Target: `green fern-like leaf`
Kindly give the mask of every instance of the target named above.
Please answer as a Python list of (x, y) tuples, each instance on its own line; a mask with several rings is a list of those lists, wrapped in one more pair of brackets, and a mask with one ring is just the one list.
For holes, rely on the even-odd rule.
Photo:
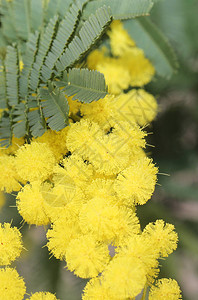
[(74, 32), (81, 11), (81, 7), (76, 6), (78, 5), (73, 4), (70, 9), (66, 14), (64, 18), (60, 24), (58, 29), (57, 34), (54, 40), (50, 51), (47, 56), (45, 60), (45, 64), (42, 67), (41, 74), (42, 72), (42, 78), (45, 82), (50, 79), (50, 78), (52, 74), (56, 63), (59, 58), (68, 44), (69, 41)]
[(90, 1), (91, 0), (74, 0), (76, 1), (68, 0), (50, 0), (48, 6), (46, 16), (46, 20), (48, 20), (54, 16), (56, 14), (60, 15), (61, 18), (63, 18), (71, 5), (74, 4), (80, 8), (81, 10), (86, 3)]
[(38, 88), (40, 81), (41, 73), (41, 69), (43, 65), (47, 55), (50, 49), (56, 30), (57, 30), (58, 16), (56, 16), (52, 19), (51, 19), (41, 39), (40, 44), (36, 58), (36, 59), (33, 65), (30, 76), (30, 86), (33, 91), (34, 91)]
[(13, 13), (14, 19), (13, 19), (17, 34), (18, 38), (20, 38), (24, 40), (28, 40), (28, 36), (31, 30), (30, 17), (30, 5), (29, 7), (30, 1), (24, 0), (13, 0), (13, 4), (12, 2), (13, 8)]
[[(103, 74), (85, 69), (73, 68), (84, 59), (87, 54), (106, 31), (112, 19), (126, 19), (148, 14), (152, 6), (152, 0), (125, 0), (121, 1), (115, 0), (74, 0), (49, 0), (13, 0), (9, 2), (2, 0), (0, 7), (3, 25), (0, 29), (0, 39), (4, 44), (19, 40), (21, 46), (7, 46), (6, 60), (0, 62), (0, 108), (8, 107), (8, 112), (4, 112), (0, 122), (0, 144), (4, 146), (9, 145), (13, 132), (16, 137), (28, 136), (39, 137), (49, 128), (59, 131), (68, 125), (69, 106), (66, 96), (73, 96), (73, 100), (77, 99), (82, 102), (89, 103), (105, 97), (107, 90)], [(167, 42), (151, 22), (143, 17), (136, 20), (126, 20), (124, 25), (128, 26), (133, 38), (137, 41), (137, 45), (143, 48), (148, 56), (153, 62), (159, 74), (169, 77), (176, 65), (174, 55)], [(22, 54), (24, 65), (23, 72), (19, 71), (19, 53)]]
[(0, 31), (0, 55), (2, 55), (2, 50), (5, 50), (2, 48), (6, 47), (7, 43), (6, 45), (6, 40), (4, 36), (3, 35), (2, 31)]
[(59, 131), (68, 125), (68, 121), (69, 107), (68, 102), (63, 92), (61, 91), (57, 88), (50, 84), (49, 83), (48, 88), (40, 88), (39, 93), (39, 98), (41, 99), (41, 103), (43, 110), (44, 115), (47, 119), (46, 121), (49, 127), (53, 130)]
[(175, 54), (173, 50), (168, 41), (157, 27), (152, 23), (148, 17), (146, 18), (139, 18), (135, 20), (128, 20), (124, 22), (125, 27), (129, 33), (133, 37), (136, 42), (138, 47), (142, 48), (145, 52), (146, 55), (151, 61), (154, 65), (158, 74), (163, 77), (169, 78), (176, 70), (178, 66), (177, 59)]
[(107, 93), (107, 88), (105, 82), (104, 75), (99, 72), (95, 70), (91, 71), (87, 69), (79, 69), (75, 68), (70, 70), (69, 70), (68, 74), (65, 74), (65, 81), (59, 82), (58, 83), (59, 86), (61, 86), (63, 92), (68, 96), (74, 96), (73, 101), (77, 99), (82, 102), (89, 103), (93, 101), (96, 101), (102, 98), (104, 98)]
[(7, 44), (11, 44), (14, 42), (20, 42), (20, 46), (18, 45), (22, 53), (24, 50), (24, 44), (29, 38), (31, 33), (33, 33), (37, 30), (43, 30), (45, 23), (45, 6), (46, 0), (11, 0), (13, 1), (2, 0), (0, 6), (1, 22), (1, 26), (0, 30), (5, 39)]
[(47, 8), (46, 17), (47, 20), (51, 19), (55, 14), (64, 15), (66, 15), (65, 14), (69, 8), (69, 7), (73, 1), (71, 0), (49, 0), (49, 3)]
[(7, 105), (6, 104), (6, 83), (5, 68), (2, 61), (0, 59), (0, 109), (5, 109)]
[(83, 25), (79, 32), (79, 36), (75, 36), (74, 38), (59, 60), (56, 65), (58, 72), (61, 72), (67, 69), (75, 64), (91, 47), (103, 34), (110, 23), (112, 19), (111, 15), (108, 8), (104, 6), (104, 7), (100, 8), (96, 11), (95, 15), (92, 14), (89, 18)]
[(38, 96), (36, 97), (32, 97), (32, 99), (28, 101), (28, 111), (27, 115), (28, 117), (28, 121), (29, 129), (32, 135), (33, 136), (35, 137), (42, 136), (47, 129), (46, 123), (44, 118), (39, 97)]
[(19, 65), (18, 52), (17, 47), (13, 47), (9, 46), (7, 48), (6, 58), (5, 60), (6, 78), (7, 94), (8, 104), (11, 106), (17, 105), (19, 102)]
[(12, 134), (12, 130), (11, 126), (12, 122), (11, 112), (5, 112), (5, 110), (2, 116), (1, 115), (0, 124), (0, 147), (7, 147), (11, 144)]
[(21, 103), (17, 105), (16, 105), (15, 109), (13, 113), (13, 123), (14, 121), (13, 128), (13, 133), (15, 136), (15, 137), (19, 138), (23, 137), (27, 135), (27, 108), (25, 103)]
[(0, 8), (1, 20), (1, 30), (3, 35), (7, 41), (11, 43), (17, 41), (17, 33), (13, 22), (14, 18), (13, 10), (11, 5), (12, 4), (5, 0), (1, 0)]
[(30, 111), (28, 114), (28, 118), (30, 129), (30, 133), (31, 131), (32, 136), (37, 137), (42, 136), (45, 132), (47, 130), (44, 125), (43, 122), (42, 118), (40, 114), (40, 110), (38, 109), (34, 111)]
[(89, 15), (95, 11), (100, 7), (104, 5), (109, 6), (111, 10), (113, 18), (114, 19), (127, 19), (141, 16), (146, 15), (148, 15), (154, 3), (150, 0), (121, 0), (123, 1), (117, 0), (94, 0), (96, 1), (91, 1), (87, 4), (86, 9), (85, 9), (83, 14), (83, 18), (87, 19)]
[[(30, 0), (30, 13), (31, 31), (34, 32), (42, 28), (44, 24), (45, 13), (45, 9), (43, 7), (43, 1), (39, 0)], [(26, 1), (28, 0), (24, 0)], [(29, 39), (29, 36), (28, 37)]]
[(28, 42), (26, 48), (26, 52), (23, 58), (23, 60), (24, 66), (19, 80), (20, 86), (20, 96), (23, 98), (25, 98), (29, 93), (30, 84), (29, 79), (30, 81), (30, 76), (33, 64), (34, 64), (35, 60), (38, 50), (40, 34), (37, 31), (35, 34), (31, 34)]

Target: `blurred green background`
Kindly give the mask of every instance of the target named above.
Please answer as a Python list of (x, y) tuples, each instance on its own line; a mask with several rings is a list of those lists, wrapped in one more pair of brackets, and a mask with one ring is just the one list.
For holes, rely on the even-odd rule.
[[(147, 149), (159, 167), (161, 173), (169, 174), (171, 176), (158, 175), (158, 184), (152, 200), (145, 205), (138, 208), (138, 214), (143, 228), (149, 222), (161, 218), (168, 222), (174, 224), (179, 235), (179, 242), (178, 249), (167, 259), (161, 262), (162, 267), (159, 277), (168, 277), (177, 279), (182, 289), (184, 300), (198, 300), (198, 288), (198, 40), (197, 36), (198, 26), (198, 0), (166, 0), (157, 2), (152, 11), (151, 18), (168, 38), (178, 56), (179, 64), (178, 72), (169, 80), (156, 77), (154, 81), (146, 89), (156, 96), (159, 104), (159, 115), (148, 130), (154, 132), (149, 137), (148, 143), (156, 147)], [(22, 220), (18, 214), (15, 207), (8, 207), (16, 205), (14, 196), (8, 196), (7, 204), (1, 211), (0, 218), (1, 222), (13, 220), (13, 225), (22, 226), (21, 230), (24, 235), (24, 244), (29, 251), (24, 250), (21, 259), (16, 262), (19, 273), (25, 277), (28, 293), (44, 290), (47, 291), (56, 292), (57, 297), (64, 300), (81, 300), (81, 291), (86, 281), (78, 279), (72, 274), (63, 269), (64, 264), (53, 258), (49, 259), (49, 254), (46, 247), (42, 248), (46, 243), (45, 229), (33, 226), (29, 229), (28, 225), (19, 224)]]
[(159, 277), (169, 277), (177, 279), (183, 291), (183, 299), (188, 300), (198, 300), (198, 288), (198, 40), (197, 36), (198, 26), (198, 20), (197, 16), (198, 8), (198, 0), (165, 0), (156, 4), (152, 11), (151, 18), (168, 38), (176, 53), (179, 61), (179, 65), (178, 72), (168, 81), (161, 79), (157, 79), (148, 86), (149, 91), (157, 96), (159, 105), (159, 113), (157, 118), (150, 129), (154, 133), (150, 138), (149, 143), (153, 144), (156, 148), (149, 149), (154, 160), (159, 167), (160, 172), (168, 174), (171, 176), (158, 175), (158, 184), (152, 200), (138, 210), (143, 226), (157, 218), (161, 218), (168, 222), (174, 224), (179, 235), (179, 240), (178, 249), (167, 259), (162, 264), (162, 270)]

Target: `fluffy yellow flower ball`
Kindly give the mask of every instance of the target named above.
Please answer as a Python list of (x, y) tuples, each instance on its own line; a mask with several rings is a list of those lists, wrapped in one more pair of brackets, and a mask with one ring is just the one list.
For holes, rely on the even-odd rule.
[(40, 137), (34, 140), (40, 143), (44, 143), (48, 145), (46, 146), (51, 150), (54, 155), (56, 159), (56, 161), (59, 161), (63, 156), (63, 155), (67, 153), (67, 150), (65, 142), (68, 129), (70, 128), (68, 127), (67, 127), (62, 130), (57, 132), (49, 129)]
[(90, 103), (83, 103), (80, 109), (80, 111), (83, 117), (83, 119), (87, 119), (97, 123), (103, 128), (111, 119), (114, 115), (114, 110), (115, 110), (113, 106), (115, 96), (108, 94), (102, 99), (97, 100), (99, 101), (94, 101)]
[(126, 257), (135, 259), (137, 261), (141, 261), (145, 269), (147, 278), (147, 283), (153, 283), (153, 281), (156, 277), (159, 272), (158, 266), (159, 264), (157, 259), (159, 258), (159, 253), (157, 249), (153, 246), (152, 239), (148, 238), (145, 238), (142, 234), (138, 234), (130, 237), (127, 241), (125, 245), (121, 245), (121, 246), (117, 251), (119, 255)]
[(27, 299), (32, 300), (58, 300), (54, 294), (47, 292), (39, 292), (35, 293), (29, 298)]
[(75, 212), (76, 207), (75, 206), (77, 205), (71, 205), (74, 203), (71, 203), (70, 206), (68, 204), (66, 208), (61, 211), (52, 225), (52, 227), (47, 233), (47, 237), (50, 241), (46, 244), (49, 250), (56, 258), (61, 260), (65, 259), (66, 255), (67, 249), (71, 240), (77, 238), (81, 233), (81, 231), (78, 222), (78, 215), (76, 211)]
[(22, 300), (24, 297), (26, 290), (25, 284), (23, 278), (19, 276), (19, 275), (15, 269), (9, 268), (5, 268), (0, 269), (0, 300)]
[(128, 33), (123, 27), (123, 25), (121, 21), (120, 20), (116, 20), (112, 22), (110, 28), (111, 29), (108, 33), (108, 34), (110, 38), (110, 42), (111, 50), (114, 56), (121, 56), (123, 55), (133, 47), (135, 46), (135, 42), (132, 39)]
[(175, 229), (174, 225), (166, 223), (162, 220), (158, 220), (154, 223), (149, 223), (145, 228), (143, 232), (143, 236), (152, 240), (153, 244), (153, 246), (159, 253), (160, 257), (166, 257), (173, 252), (177, 248), (178, 236), (176, 232), (173, 230)]
[(127, 93), (122, 94), (117, 97), (113, 103), (114, 106), (120, 119), (129, 122), (127, 123), (132, 123), (134, 122), (142, 126), (148, 125), (151, 121), (153, 121), (156, 116), (158, 105), (157, 107), (157, 102), (153, 95), (149, 94), (149, 93), (142, 89), (133, 89)]
[(71, 126), (68, 132), (66, 143), (69, 151), (77, 153), (80, 156), (85, 160), (92, 164), (96, 171), (99, 173), (107, 175), (114, 175), (126, 167), (129, 161), (130, 153), (130, 148), (127, 143), (123, 143), (123, 139), (117, 134), (105, 134), (99, 126), (98, 124), (89, 120), (82, 120), (81, 121), (71, 125)]
[(121, 93), (122, 91), (123, 90), (128, 88), (130, 84), (130, 74), (127, 68), (121, 62), (119, 58), (118, 59), (112, 58), (107, 58), (109, 59), (105, 59), (102, 63), (97, 65), (97, 70), (102, 73), (104, 74), (106, 83), (107, 84), (109, 93), (117, 95)]
[(104, 279), (104, 286), (109, 289), (110, 292), (113, 297), (118, 297), (118, 299), (126, 299), (135, 297), (141, 292), (145, 285), (146, 281), (146, 272), (143, 265), (140, 261), (135, 259), (122, 256), (121, 257), (117, 256), (110, 262), (107, 268), (103, 273)]
[(95, 143), (88, 145), (89, 151), (87, 154), (87, 158), (94, 167), (97, 172), (106, 175), (114, 175), (118, 173), (122, 170), (128, 165), (130, 157), (131, 150), (128, 144), (117, 134), (113, 132), (114, 133), (108, 134), (101, 134), (103, 135), (97, 134), (95, 137)]
[(20, 192), (18, 193), (17, 198), (17, 202), (16, 202), (18, 210), (20, 214), (23, 218), (26, 223), (30, 224), (34, 224), (39, 226), (42, 225), (46, 225), (50, 223), (50, 221), (49, 217), (47, 213), (47, 208), (48, 208), (44, 198), (43, 199), (42, 190), (42, 186), (39, 181), (36, 181), (31, 184), (26, 184)]
[(55, 158), (52, 152), (47, 144), (43, 143), (35, 142), (30, 143), (32, 144), (26, 144), (19, 149), (16, 153), (15, 164), (16, 170), (23, 180), (28, 181), (34, 181), (38, 180), (43, 181), (47, 179), (52, 173), (55, 162)]
[(99, 278), (94, 278), (89, 281), (86, 285), (83, 291), (82, 300), (91, 300), (95, 299), (106, 300), (118, 300), (118, 297), (114, 297), (111, 295), (109, 290), (102, 285), (101, 278), (102, 277), (97, 277)]
[(157, 178), (156, 174), (158, 170), (153, 164), (151, 159), (146, 157), (135, 161), (131, 163), (131, 165), (124, 170), (118, 174), (117, 178), (114, 184), (114, 188), (120, 200), (125, 205), (132, 206), (130, 205), (138, 204), (142, 205), (146, 203), (151, 197), (154, 190)]
[(88, 199), (90, 199), (95, 197), (108, 198), (113, 198), (111, 197), (115, 196), (115, 192), (113, 188), (113, 186), (114, 180), (110, 179), (108, 179), (101, 177), (103, 178), (97, 178), (90, 182), (85, 191), (85, 193)]
[(123, 145), (125, 143), (127, 143), (129, 145), (133, 155), (135, 156), (139, 152), (140, 148), (145, 148), (146, 142), (145, 140), (146, 132), (145, 132), (131, 119), (130, 123), (129, 121), (128, 123), (126, 119), (124, 121), (120, 121), (116, 123), (113, 127), (113, 133), (114, 133), (121, 137)]
[(96, 240), (111, 243), (118, 243), (129, 237), (131, 235), (139, 233), (140, 229), (138, 218), (134, 214), (130, 212), (125, 208), (120, 208), (111, 202), (111, 198), (107, 199), (99, 197), (95, 197), (84, 204), (80, 213), (79, 222), (83, 233), (92, 233)]
[(82, 120), (73, 124), (71, 124), (71, 125), (68, 132), (66, 140), (66, 145), (69, 151), (73, 153), (73, 152), (77, 152), (77, 154), (86, 155), (86, 151), (87, 153), (90, 145), (91, 148), (91, 146), (95, 140), (95, 136), (98, 132), (102, 132), (98, 124), (89, 120), (80, 119)]
[(11, 224), (7, 223), (3, 223), (5, 224), (0, 224), (0, 265), (8, 265), (12, 262), (18, 257), (19, 257), (22, 250), (22, 241), (21, 236), (22, 238), (20, 231), (15, 227), (11, 228)]
[(181, 296), (181, 292), (180, 288), (178, 284), (175, 280), (164, 278), (159, 280), (158, 280), (155, 285), (156, 286), (152, 286), (149, 293), (149, 300), (178, 300), (182, 299)]
[(101, 63), (104, 59), (105, 57), (104, 55), (107, 50), (104, 46), (101, 50), (96, 49), (92, 51), (89, 55), (87, 59), (87, 64), (89, 69), (96, 69), (97, 65)]
[(1, 156), (0, 157), (0, 190), (5, 192), (10, 193), (13, 191), (19, 191), (21, 187), (21, 184), (19, 183), (20, 179), (15, 167), (15, 159), (13, 156), (3, 155)]
[(126, 67), (127, 71), (129, 72), (130, 80), (130, 85), (134, 87), (141, 87), (150, 82), (155, 73), (155, 70), (153, 66), (149, 60), (144, 56), (144, 51), (141, 49), (134, 47), (129, 50), (122, 56), (120, 64), (121, 64)]
[(108, 246), (104, 244), (99, 243), (90, 235), (83, 235), (78, 238), (71, 241), (67, 249), (66, 254), (67, 267), (70, 271), (74, 271), (74, 274), (82, 278), (88, 278), (95, 277), (104, 270), (108, 263), (110, 258), (109, 253)]
[(62, 165), (64, 166), (65, 173), (66, 173), (69, 178), (70, 176), (70, 181), (74, 183), (77, 186), (82, 188), (83, 190), (86, 189), (87, 185), (88, 185), (93, 174), (93, 169), (92, 165), (85, 162), (81, 156), (74, 154), (66, 158), (62, 161)]

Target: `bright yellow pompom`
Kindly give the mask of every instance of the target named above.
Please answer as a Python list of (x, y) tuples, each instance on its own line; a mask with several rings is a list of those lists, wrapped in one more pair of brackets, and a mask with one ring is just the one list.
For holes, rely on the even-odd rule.
[(121, 256), (121, 257), (117, 256), (110, 262), (107, 268), (103, 273), (104, 279), (104, 283), (105, 287), (109, 289), (110, 292), (113, 297), (117, 297), (119, 299), (126, 299), (136, 297), (141, 291), (143, 289), (146, 282), (146, 272), (144, 268), (142, 263), (138, 260), (131, 258)]
[(96, 49), (91, 52), (88, 56), (87, 60), (87, 64), (89, 69), (96, 69), (97, 65), (101, 63), (105, 60), (105, 56), (104, 55), (107, 50), (104, 46), (101, 50)]
[(69, 151), (73, 152), (77, 152), (78, 155), (82, 155), (87, 152), (89, 151), (89, 146), (91, 149), (91, 146), (95, 140), (95, 136), (98, 132), (102, 131), (97, 123), (82, 119), (80, 122), (77, 122), (71, 125), (68, 132), (66, 140), (66, 145)]
[(72, 182), (77, 186), (83, 189), (85, 189), (89, 182), (93, 174), (93, 168), (91, 164), (89, 164), (85, 161), (83, 159), (80, 155), (76, 154), (74, 154), (66, 158), (62, 161), (62, 165), (64, 166), (65, 173), (66, 173), (69, 178), (70, 176), (70, 181)]
[(95, 136), (95, 142), (89, 145), (89, 151), (87, 155), (87, 159), (94, 167), (97, 172), (106, 175), (114, 175), (118, 173), (122, 170), (128, 165), (131, 152), (131, 150), (128, 144), (124, 142), (122, 137), (117, 134), (113, 132), (110, 134), (100, 134), (99, 132)]
[(114, 180), (110, 179), (101, 178), (97, 178), (91, 182), (87, 187), (85, 191), (85, 193), (87, 197), (90, 201), (91, 198), (97, 197), (106, 198), (113, 198), (111, 197), (115, 196), (115, 192), (113, 188), (113, 186)]
[(57, 208), (61, 209), (67, 205), (73, 198), (75, 193), (76, 193), (76, 186), (74, 190), (73, 191), (72, 181), (69, 186), (69, 182), (68, 181), (68, 185), (64, 184), (55, 184), (54, 187), (49, 188), (51, 189), (45, 189), (41, 191), (41, 192), (46, 204), (46, 209), (47, 213), (50, 212), (51, 209), (56, 211), (56, 213), (58, 212)]
[(43, 181), (49, 177), (52, 173), (55, 162), (55, 158), (53, 154), (48, 145), (44, 143), (32, 142), (31, 144), (27, 144), (21, 147), (16, 153), (15, 163), (16, 169), (18, 173), (22, 178), (23, 179), (27, 181), (34, 181), (38, 180)]
[(26, 223), (30, 224), (34, 224), (39, 226), (41, 225), (45, 225), (49, 224), (50, 220), (47, 214), (47, 204), (46, 204), (42, 194), (42, 187), (43, 187), (39, 181), (35, 181), (30, 184), (25, 185), (23, 189), (18, 193), (17, 198), (17, 202), (16, 202), (18, 210), (20, 214), (23, 218)]
[(34, 140), (40, 143), (45, 143), (47, 146), (52, 152), (56, 159), (56, 161), (58, 161), (67, 153), (66, 142), (65, 143), (66, 139), (67, 132), (69, 128), (70, 127), (67, 127), (62, 130), (57, 132), (56, 131), (48, 130), (40, 137)]
[[(138, 115), (138, 120), (133, 116), (134, 111), (138, 108), (132, 109), (137, 104), (132, 101), (132, 99), (126, 95), (128, 94), (122, 94), (116, 98), (108, 95), (104, 98), (92, 103), (88, 104), (83, 104), (81, 108), (81, 112), (85, 119), (89, 120), (93, 122), (97, 122), (105, 133), (110, 131), (117, 134), (123, 139), (118, 142), (122, 145), (126, 143), (130, 145), (134, 152), (137, 148), (141, 147), (145, 148), (145, 142), (144, 138), (147, 134), (140, 129), (140, 128), (136, 123), (139, 119), (139, 121), (143, 123), (146, 115), (150, 118), (151, 114), (149, 115), (147, 107), (144, 115)], [(152, 95), (140, 91), (140, 94), (143, 94), (148, 97), (152, 97)], [(135, 102), (135, 95), (133, 98)]]
[(153, 246), (152, 239), (148, 238), (146, 238), (142, 235), (141, 234), (137, 234), (131, 236), (124, 245), (117, 249), (117, 252), (122, 256), (130, 258), (134, 258), (136, 261), (140, 260), (144, 267), (146, 271), (147, 281), (147, 283), (153, 283), (154, 280), (159, 272), (158, 266), (159, 264), (157, 259), (159, 258), (159, 253), (157, 249)]
[(52, 227), (47, 233), (47, 237), (49, 241), (48, 240), (47, 246), (49, 250), (57, 259), (61, 259), (61, 260), (65, 259), (65, 258), (69, 244), (72, 239), (76, 239), (81, 233), (81, 231), (78, 222), (79, 224), (78, 217), (78, 212), (76, 212), (74, 208), (75, 208), (71, 202), (71, 206), (68, 205), (68, 206), (63, 209), (62, 210), (57, 217), (57, 218), (52, 225)]
[(98, 241), (109, 242), (111, 243), (114, 239), (117, 232), (116, 231), (119, 225), (118, 220), (119, 212), (119, 208), (111, 203), (111, 198), (107, 199), (99, 197), (95, 197), (83, 205), (80, 215), (80, 225), (83, 233), (87, 233), (91, 232)]
[(148, 238), (152, 240), (153, 246), (159, 253), (160, 257), (166, 257), (170, 254), (177, 248), (178, 236), (176, 232), (173, 230), (175, 229), (174, 225), (166, 223), (162, 220), (158, 220), (154, 223), (149, 223), (145, 228), (143, 232), (143, 236)]
[(86, 285), (83, 291), (84, 293), (82, 296), (82, 300), (92, 300), (96, 299), (101, 300), (118, 300), (118, 297), (113, 297), (110, 293), (110, 291), (106, 288), (104, 286), (101, 281), (101, 277), (97, 277), (99, 278), (94, 278), (89, 281)]
[(0, 271), (0, 300), (22, 300), (24, 297), (26, 290), (25, 284), (22, 277), (19, 277), (19, 275), (15, 269), (9, 268), (1, 268)]
[(130, 85), (134, 87), (141, 87), (150, 82), (155, 73), (155, 70), (153, 66), (149, 60), (144, 56), (144, 54), (143, 50), (135, 47), (133, 47), (120, 58), (121, 60), (121, 64), (126, 68), (129, 73), (130, 79)]
[(102, 99), (97, 100), (99, 101), (94, 101), (91, 103), (86, 103), (82, 104), (80, 111), (83, 116), (84, 119), (88, 119), (99, 124), (103, 128), (109, 121), (114, 115), (114, 110), (115, 110), (113, 106), (114, 100), (115, 97), (113, 95), (109, 94)]
[(19, 257), (22, 250), (22, 241), (21, 236), (22, 238), (20, 231), (15, 227), (11, 228), (11, 224), (7, 223), (3, 223), (5, 224), (0, 224), (0, 265), (8, 265), (12, 262), (18, 257)]
[(27, 299), (32, 300), (58, 300), (54, 294), (47, 292), (39, 292), (35, 293), (29, 298)]
[(100, 72), (104, 74), (106, 83), (107, 84), (109, 93), (112, 94), (118, 95), (119, 94), (124, 90), (128, 88), (130, 84), (131, 78), (129, 71), (125, 65), (126, 64), (121, 63), (120, 59), (111, 58), (107, 58), (103, 63), (97, 65), (97, 70)]
[(92, 233), (96, 240), (110, 243), (114, 243), (118, 244), (123, 241), (131, 235), (139, 233), (140, 229), (138, 220), (136, 216), (132, 214), (125, 208), (120, 208), (111, 202), (111, 198), (106, 198), (95, 197), (83, 205), (80, 215), (80, 223), (81, 229), (83, 233)]
[(103, 132), (97, 123), (92, 122), (88, 120), (83, 120), (79, 122), (74, 124), (73, 124), (68, 132), (67, 139), (67, 146), (70, 151), (76, 153), (89, 163), (91, 163), (97, 172), (108, 175), (113, 175), (117, 173), (121, 170), (126, 167), (129, 161), (130, 153), (131, 152), (129, 147), (125, 142), (123, 145), (123, 140), (120, 136), (113, 133), (108, 135)]
[(164, 278), (159, 280), (158, 280), (154, 287), (152, 286), (149, 293), (149, 300), (178, 300), (182, 299), (181, 295), (181, 291), (179, 286), (177, 282), (175, 280), (171, 279)]
[(120, 121), (116, 124), (114, 125), (113, 132), (114, 133), (121, 137), (123, 145), (125, 143), (127, 143), (129, 145), (132, 152), (134, 156), (138, 153), (140, 148), (145, 148), (146, 143), (145, 139), (146, 133), (142, 130), (140, 128), (135, 122)]
[(83, 235), (78, 238), (71, 241), (67, 249), (66, 256), (67, 268), (79, 277), (84, 278), (96, 277), (100, 273), (102, 272), (108, 263), (110, 258), (109, 253), (108, 246), (104, 244), (99, 243), (90, 235)]
[(0, 157), (0, 190), (5, 192), (10, 193), (13, 191), (19, 191), (21, 187), (21, 184), (19, 183), (20, 179), (15, 167), (15, 159), (13, 156), (3, 155), (1, 156)]
[(74, 214), (80, 213), (79, 212), (82, 206), (85, 202), (85, 195), (82, 190), (77, 186), (76, 186), (72, 180), (68, 178), (68, 182), (66, 179), (58, 184), (56, 183), (52, 189), (48, 190), (44, 190), (42, 191), (42, 195), (45, 201), (46, 207), (46, 212), (51, 221), (52, 222), (53, 222), (58, 218), (60, 214), (64, 214), (65, 210), (72, 209), (73, 209)]
[(119, 247), (124, 245), (128, 244), (128, 240), (132, 237), (135, 236), (140, 233), (140, 227), (139, 220), (136, 215), (135, 211), (135, 207), (128, 208), (120, 206), (119, 211), (118, 221), (119, 225), (116, 230), (117, 230), (115, 239), (112, 244)]
[(114, 56), (121, 56), (123, 55), (133, 47), (135, 46), (135, 43), (131, 38), (128, 33), (123, 27), (123, 25), (121, 21), (120, 20), (116, 20), (112, 22), (110, 28), (111, 29), (108, 33), (108, 34), (110, 38), (110, 42), (111, 50)]
[(156, 174), (158, 170), (154, 165), (150, 159), (146, 157), (133, 162), (132, 161), (131, 165), (121, 172), (119, 174), (115, 182), (114, 187), (119, 199), (123, 202), (123, 204), (128, 206), (136, 204), (144, 205), (151, 197), (154, 190), (157, 178)]
[(157, 111), (157, 102), (156, 100), (153, 96), (142, 89), (133, 89), (126, 94), (122, 94), (117, 97), (113, 103), (114, 106), (118, 114), (119, 118), (120, 119), (128, 122), (129, 123), (133, 123), (133, 122), (137, 123), (142, 126), (147, 125), (156, 117)]

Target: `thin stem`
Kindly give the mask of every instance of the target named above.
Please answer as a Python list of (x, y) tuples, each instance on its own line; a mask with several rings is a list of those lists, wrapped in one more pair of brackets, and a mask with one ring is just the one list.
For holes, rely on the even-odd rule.
[(146, 300), (146, 294), (148, 285), (146, 284), (145, 284), (142, 296), (141, 300)]

